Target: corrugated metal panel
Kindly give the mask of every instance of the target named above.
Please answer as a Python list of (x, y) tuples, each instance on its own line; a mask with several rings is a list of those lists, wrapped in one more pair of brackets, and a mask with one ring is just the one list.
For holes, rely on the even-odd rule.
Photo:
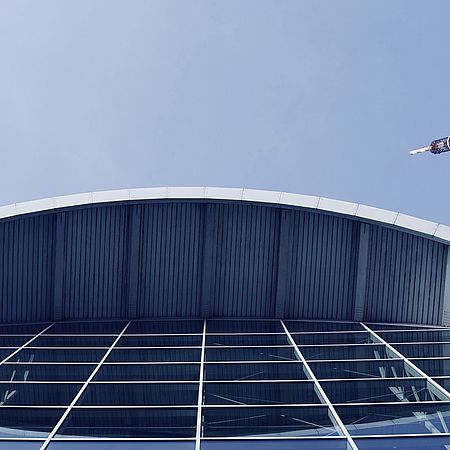
[(276, 286), (278, 257), (279, 225), (279, 210), (275, 209), (252, 205), (228, 204), (218, 204), (214, 206), (217, 232), (213, 260), (210, 307), (210, 315), (218, 317), (274, 317), (275, 311)]
[(369, 321), (378, 321), (434, 324), (438, 324), (441, 318), (443, 293), (445, 279), (446, 245), (414, 235), (379, 226), (373, 225), (369, 253), (367, 297), (365, 319)]
[(200, 315), (201, 269), (202, 271), (204, 205), (185, 203), (159, 203), (141, 206), (141, 239), (139, 262), (139, 272), (137, 314), (142, 317), (191, 317)]
[(53, 216), (46, 216), (23, 218), (0, 223), (0, 309), (2, 322), (27, 321), (39, 321), (48, 320), (52, 317), (53, 261)]
[(292, 251), (290, 264), (291, 272), (285, 310), (286, 318), (314, 318), (343, 320), (351, 318), (354, 301), (355, 271), (356, 267), (358, 224), (347, 219), (315, 213), (299, 211), (294, 211), (290, 223), (289, 238)]
[(105, 207), (107, 206), (70, 211), (65, 213), (65, 243), (63, 291), (62, 319), (105, 318), (113, 318), (126, 317), (126, 296), (124, 295), (127, 269), (126, 260), (127, 237), (128, 235), (127, 206)]

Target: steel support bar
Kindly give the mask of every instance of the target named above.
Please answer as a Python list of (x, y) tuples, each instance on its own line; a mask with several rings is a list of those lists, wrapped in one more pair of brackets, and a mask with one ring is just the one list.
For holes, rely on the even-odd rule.
[(203, 392), (204, 370), (205, 352), (206, 330), (206, 320), (204, 320), (203, 326), (202, 345), (200, 366), (200, 370), (198, 392), (197, 413), (196, 436), (196, 444), (195, 449), (200, 450), (201, 443), (202, 421), (202, 414)]

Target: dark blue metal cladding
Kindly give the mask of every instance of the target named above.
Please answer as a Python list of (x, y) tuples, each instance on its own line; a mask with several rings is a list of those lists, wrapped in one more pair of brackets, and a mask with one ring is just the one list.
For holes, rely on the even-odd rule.
[[(0, 222), (0, 322), (161, 317), (228, 317), (354, 320), (356, 295), (365, 321), (441, 324), (448, 246), (408, 232), (372, 224), (364, 224), (368, 232), (364, 262), (358, 261), (361, 222), (357, 219), (327, 213), (279, 206), (239, 202), (192, 200), (148, 201), (130, 203), (89, 205), (6, 219)], [(356, 293), (357, 278), (360, 286)]]
[(0, 309), (2, 322), (28, 321), (42, 321), (49, 320), (53, 314), (52, 297), (53, 299), (53, 248), (54, 222), (52, 217), (44, 216), (40, 216), (4, 221), (0, 225)]
[(292, 318), (298, 317), (343, 320), (352, 317), (356, 269), (358, 222), (339, 217), (312, 212), (298, 211), (292, 211), (288, 229), (288, 246), (292, 248), (290, 252), (288, 264), (290, 271), (288, 278), (288, 287), (285, 302), (285, 317)]
[(135, 207), (141, 209), (141, 221), (138, 272), (138, 288), (137, 311), (138, 317), (194, 317), (200, 315), (200, 299), (203, 247), (204, 205), (192, 203), (154, 203)]
[(125, 294), (128, 229), (128, 206), (100, 206), (93, 208), (86, 208), (65, 212), (64, 233), (65, 237), (63, 283), (62, 306), (62, 319), (103, 318), (118, 318), (126, 316), (126, 298)]
[(211, 275), (211, 288), (209, 302), (210, 317), (274, 317), (275, 313), (276, 284), (277, 276), (279, 232), (279, 210), (262, 206), (237, 204), (216, 204), (212, 205), (215, 234), (212, 244), (213, 248)]
[(436, 324), (441, 322), (443, 306), (443, 297), (447, 251), (446, 245), (425, 238), (400, 231), (375, 225), (372, 226), (369, 250), (367, 296), (365, 317), (366, 321), (375, 321)]

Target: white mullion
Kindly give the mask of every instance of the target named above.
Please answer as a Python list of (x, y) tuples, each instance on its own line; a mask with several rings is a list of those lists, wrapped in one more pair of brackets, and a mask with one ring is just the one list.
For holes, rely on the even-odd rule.
[(52, 430), (47, 438), (43, 444), (40, 448), (40, 450), (45, 450), (49, 444), (51, 440), (63, 423), (72, 409), (88, 386), (90, 381), (92, 380), (100, 368), (102, 364), (107, 358), (119, 340), (125, 332), (131, 322), (130, 320), (125, 326), (121, 332), (116, 338), (100, 361), (96, 366), (91, 374), (87, 380), (85, 381), (75, 397), (67, 408), (62, 416)]
[(406, 365), (420, 376), (426, 379), (428, 383), (430, 383), (440, 394), (444, 396), (447, 401), (450, 401), (450, 393), (426, 373), (418, 367), (399, 351), (386, 341), (374, 331), (367, 326), (361, 322), (361, 324), (366, 330), (370, 332), (373, 338), (381, 344), (384, 344), (390, 351), (393, 354), (398, 358), (402, 359)]
[(306, 373), (312, 382), (313, 381), (322, 402), (326, 404), (334, 422), (341, 434), (347, 438), (348, 447), (352, 450), (359, 450), (349, 432), (340, 418), (331, 402), (320, 384), (311, 368), (309, 366), (307, 362), (293, 338), (289, 331), (282, 320), (280, 320), (281, 324), (287, 335), (289, 340), (294, 347), (295, 351), (299, 357), (302, 363)]
[(198, 390), (197, 416), (196, 433), (196, 444), (195, 449), (200, 450), (201, 439), (202, 417), (202, 410), (203, 392), (204, 370), (205, 353), (206, 331), (206, 320), (205, 318), (203, 326), (202, 345), (200, 365), (199, 383)]
[(17, 349), (12, 353), (1, 361), (0, 364), (1, 365), (6, 362), (12, 357), (26, 347), (36, 339), (39, 337), (49, 329), (56, 323), (54, 322), (53, 322), (39, 333), (33, 337), (20, 347)]

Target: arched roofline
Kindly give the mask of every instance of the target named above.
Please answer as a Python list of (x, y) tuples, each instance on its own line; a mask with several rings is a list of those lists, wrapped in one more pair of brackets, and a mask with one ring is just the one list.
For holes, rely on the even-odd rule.
[(92, 192), (54, 197), (12, 204), (0, 207), (0, 220), (17, 216), (79, 206), (107, 203), (149, 200), (166, 200), (164, 199), (235, 201), (270, 204), (292, 207), (298, 207), (351, 217), (376, 223), (420, 234), (450, 245), (450, 227), (444, 225), (396, 212), (365, 205), (322, 197), (276, 191), (271, 191), (242, 188), (202, 187), (155, 187), (149, 188), (126, 189)]

